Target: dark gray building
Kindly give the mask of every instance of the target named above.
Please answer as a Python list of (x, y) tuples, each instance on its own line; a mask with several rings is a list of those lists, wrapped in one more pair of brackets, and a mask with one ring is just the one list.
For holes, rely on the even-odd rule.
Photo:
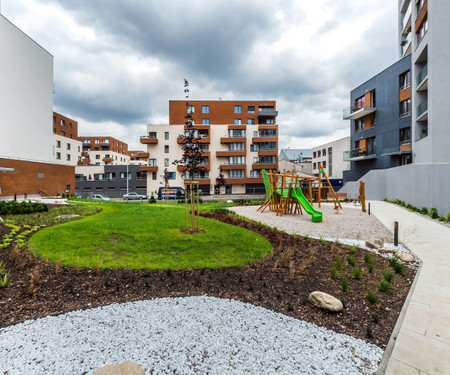
[(344, 181), (356, 181), (372, 169), (384, 169), (412, 163), (411, 140), (411, 55), (408, 55), (358, 87), (351, 91), (351, 106), (344, 110), (343, 118), (350, 121), (350, 150), (344, 153), (344, 160), (351, 161), (351, 170), (345, 171), (343, 175)]
[[(75, 192), (83, 197), (88, 197), (90, 193), (101, 194), (108, 197), (121, 197), (128, 192), (136, 192), (143, 195), (147, 195), (147, 172), (140, 170), (140, 165), (107, 165), (103, 166), (91, 166), (80, 168), (81, 173), (76, 173)], [(128, 174), (128, 184), (127, 181), (127, 172)]]

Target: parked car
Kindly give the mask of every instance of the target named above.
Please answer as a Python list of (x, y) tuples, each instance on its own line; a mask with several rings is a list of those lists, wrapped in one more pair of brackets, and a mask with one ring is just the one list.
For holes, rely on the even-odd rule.
[(129, 200), (144, 200), (148, 199), (148, 196), (139, 194), (135, 192), (130, 192), (127, 194), (123, 195), (123, 199), (128, 201)]
[(104, 195), (98, 194), (93, 194), (92, 199), (95, 200), (111, 201), (111, 198), (103, 196)]
[[(185, 195), (185, 191), (183, 188), (179, 187), (160, 187), (158, 193), (158, 200), (161, 200), (166, 198), (171, 199), (184, 199)], [(189, 197), (189, 193), (188, 191), (188, 195)]]

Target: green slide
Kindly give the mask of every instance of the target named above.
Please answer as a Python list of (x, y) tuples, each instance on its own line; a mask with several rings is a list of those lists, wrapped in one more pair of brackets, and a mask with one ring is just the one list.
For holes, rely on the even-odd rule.
[(312, 207), (310, 203), (303, 194), (301, 188), (297, 188), (297, 190), (293, 189), (291, 191), (291, 197), (296, 199), (308, 214), (312, 215), (311, 221), (314, 222), (322, 222), (322, 212), (316, 210)]

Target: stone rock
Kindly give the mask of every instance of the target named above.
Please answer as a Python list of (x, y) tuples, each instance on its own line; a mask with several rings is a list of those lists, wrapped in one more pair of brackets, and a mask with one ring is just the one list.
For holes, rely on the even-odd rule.
[(395, 257), (396, 257), (402, 261), (405, 262), (413, 262), (415, 261), (415, 257), (411, 254), (404, 252), (400, 252), (400, 251), (395, 253)]
[(324, 309), (328, 311), (337, 312), (341, 311), (343, 308), (342, 302), (338, 299), (326, 293), (318, 291), (314, 291), (309, 295), (308, 300), (316, 307)]
[(145, 375), (145, 373), (141, 366), (135, 363), (127, 361), (119, 364), (108, 365), (101, 368), (95, 371), (92, 375)]
[(395, 253), (395, 250), (390, 248), (382, 248), (378, 249), (378, 252), (385, 254), (388, 253)]
[(231, 200), (227, 200), (226, 203), (233, 203), (233, 201)]
[(382, 248), (384, 247), (384, 243), (382, 240), (378, 239), (370, 239), (372, 240), (365, 241), (365, 246), (374, 249)]

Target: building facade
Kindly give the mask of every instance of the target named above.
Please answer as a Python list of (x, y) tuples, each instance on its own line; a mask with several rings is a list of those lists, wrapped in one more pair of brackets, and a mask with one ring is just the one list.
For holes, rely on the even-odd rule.
[(343, 120), (350, 120), (350, 149), (344, 153), (343, 159), (351, 163), (351, 170), (343, 172), (344, 181), (355, 181), (372, 169), (384, 169), (412, 163), (411, 138), (411, 55), (407, 55), (397, 62), (358, 87), (351, 91), (351, 106), (343, 111)]
[(78, 123), (71, 119), (55, 112), (53, 112), (53, 161), (58, 163), (75, 166), (81, 161), (82, 143), (78, 138)]
[(315, 147), (312, 150), (312, 171), (314, 175), (319, 176), (319, 163), (320, 163), (328, 177), (334, 179), (342, 179), (344, 171), (348, 171), (350, 168), (350, 162), (343, 159), (344, 152), (348, 151), (350, 147), (350, 137), (344, 137), (344, 138)]
[(128, 144), (110, 136), (87, 136), (89, 137), (80, 136), (79, 139), (82, 143), (82, 148), (81, 159), (78, 163), (78, 165), (125, 165), (130, 163), (130, 157), (128, 153)]
[(2, 53), (0, 60), (0, 169), (9, 171), (5, 173), (0, 173), (0, 196), (5, 197), (25, 195), (42, 195), (73, 194), (75, 188), (74, 167), (54, 163), (52, 152), (53, 141), (51, 128), (53, 108), (53, 56), (4, 17), (0, 13), (0, 49)]
[(293, 172), (300, 173), (308, 175), (312, 175), (312, 153), (311, 149), (291, 149), (282, 149), (279, 154), (278, 163), (278, 171)]
[[(260, 170), (265, 169), (277, 169), (278, 161), (278, 126), (276, 122), (277, 113), (275, 101), (229, 101), (191, 100), (187, 106), (184, 100), (170, 100), (169, 105), (169, 125), (148, 125), (148, 135), (141, 137), (140, 142), (147, 145), (149, 155), (148, 164), (140, 167), (142, 171), (147, 171), (147, 188), (150, 195), (162, 185), (162, 177), (166, 168), (170, 179), (170, 186), (184, 186), (184, 180), (194, 179), (199, 182), (202, 194), (208, 195), (216, 193), (216, 179), (219, 175), (219, 168), (223, 171), (226, 185), (221, 192), (227, 194), (260, 194), (265, 192)], [(186, 128), (186, 116), (188, 112), (192, 115), (195, 131), (205, 157), (202, 173), (191, 177), (182, 165), (175, 165), (174, 161), (182, 159), (183, 152), (181, 148)]]
[(399, 56), (401, 57), (410, 53), (412, 58), (411, 75), (411, 114), (412, 120), (411, 137), (414, 163), (450, 163), (450, 148), (448, 144), (450, 129), (448, 122), (450, 115), (450, 108), (448, 104), (448, 87), (450, 83), (450, 50), (448, 46), (448, 35), (450, 35), (450, 2), (446, 0), (399, 0)]

